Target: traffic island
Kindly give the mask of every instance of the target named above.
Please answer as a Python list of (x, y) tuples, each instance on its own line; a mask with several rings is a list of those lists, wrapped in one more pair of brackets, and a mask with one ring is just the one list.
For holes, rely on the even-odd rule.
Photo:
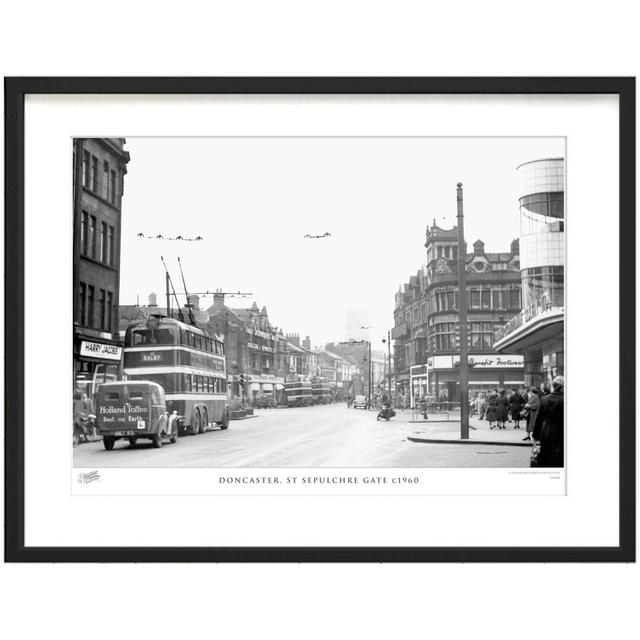
[(514, 429), (510, 427), (503, 429), (495, 429), (484, 428), (476, 424), (475, 428), (470, 429), (468, 439), (460, 439), (460, 422), (437, 422), (433, 421), (425, 428), (418, 430), (407, 436), (407, 440), (418, 443), (441, 444), (464, 444), (531, 447), (533, 440), (526, 441), (522, 440), (527, 435), (525, 429)]

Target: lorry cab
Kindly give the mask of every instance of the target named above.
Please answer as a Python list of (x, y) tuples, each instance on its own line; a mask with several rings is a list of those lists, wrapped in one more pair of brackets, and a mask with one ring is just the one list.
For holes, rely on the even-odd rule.
[(166, 406), (164, 390), (158, 383), (147, 381), (120, 381), (102, 384), (97, 392), (95, 406), (96, 424), (98, 432), (102, 436), (105, 449), (112, 450), (116, 441), (122, 438), (127, 438), (133, 447), (139, 438), (151, 440), (155, 448), (162, 446), (163, 438), (168, 437), (173, 444), (178, 438), (178, 425), (175, 413), (168, 416)]

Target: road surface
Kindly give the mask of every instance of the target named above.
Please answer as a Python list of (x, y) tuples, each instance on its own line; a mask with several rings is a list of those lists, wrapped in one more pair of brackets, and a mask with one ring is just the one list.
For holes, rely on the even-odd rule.
[(74, 449), (74, 466), (83, 468), (134, 467), (408, 467), (528, 467), (530, 451), (525, 447), (460, 444), (430, 444), (410, 442), (405, 438), (416, 431), (416, 425), (408, 422), (407, 416), (399, 416), (389, 421), (376, 421), (376, 412), (357, 409), (347, 409), (344, 403), (303, 408), (272, 409), (256, 410), (256, 417), (231, 422), (228, 430), (212, 429), (204, 434), (180, 437), (175, 445), (166, 442), (160, 449), (154, 449), (150, 441), (141, 441), (132, 448), (126, 439), (116, 441), (113, 451), (105, 451), (101, 441), (81, 444)]

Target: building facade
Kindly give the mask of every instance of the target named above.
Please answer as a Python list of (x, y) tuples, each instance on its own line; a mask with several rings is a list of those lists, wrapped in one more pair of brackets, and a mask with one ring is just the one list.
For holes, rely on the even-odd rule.
[(95, 383), (118, 378), (122, 355), (122, 343), (119, 336), (119, 314), (121, 219), (123, 189), (129, 154), (124, 148), (125, 140), (121, 138), (86, 138), (74, 140), (73, 163), (73, 188), (74, 198), (73, 257), (74, 323), (73, 331), (74, 389), (87, 392), (91, 396)]
[[(396, 293), (393, 330), (396, 389), (403, 395), (409, 395), (412, 402), (418, 396), (429, 395), (452, 402), (460, 402), (459, 375), (458, 247), (457, 228), (441, 229), (435, 223), (427, 229), (425, 245), (427, 252), (425, 265)], [(498, 356), (493, 349), (494, 333), (521, 310), (520, 256), (518, 239), (513, 241), (507, 253), (486, 253), (484, 243), (478, 239), (473, 245), (473, 251), (465, 254), (468, 314), (467, 321), (469, 356), (469, 390), (471, 394), (499, 387), (523, 385), (523, 360), (521, 356)]]
[(494, 348), (497, 353), (518, 355), (524, 358), (524, 375), (526, 384), (537, 386), (541, 383), (549, 384), (555, 375), (564, 375), (564, 274), (565, 252), (564, 215), (564, 158), (551, 158), (532, 161), (521, 165), (516, 169), (520, 183), (519, 209), (521, 232), (520, 240), (521, 254), (522, 310), (498, 332)]

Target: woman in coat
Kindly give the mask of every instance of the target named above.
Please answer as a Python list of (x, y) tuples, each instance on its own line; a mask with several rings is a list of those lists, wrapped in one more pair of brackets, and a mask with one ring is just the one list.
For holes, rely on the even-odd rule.
[(494, 429), (494, 426), (492, 424), (497, 418), (497, 405), (496, 398), (498, 397), (492, 394), (488, 398), (486, 411), (485, 418), (489, 423), (490, 429)]
[(514, 429), (519, 429), (520, 414), (522, 410), (525, 403), (525, 399), (521, 396), (515, 388), (509, 400), (509, 407), (512, 419), (515, 422)]
[(498, 429), (506, 429), (506, 422), (508, 418), (508, 411), (509, 401), (507, 397), (504, 389), (501, 389), (496, 400), (497, 410), (496, 418), (498, 425)]
[(538, 389), (535, 387), (531, 387), (529, 391), (527, 402), (523, 408), (528, 411), (526, 431), (527, 431), (527, 436), (522, 440), (527, 441), (531, 440), (531, 434), (534, 428), (540, 406), (540, 399), (538, 395)]

